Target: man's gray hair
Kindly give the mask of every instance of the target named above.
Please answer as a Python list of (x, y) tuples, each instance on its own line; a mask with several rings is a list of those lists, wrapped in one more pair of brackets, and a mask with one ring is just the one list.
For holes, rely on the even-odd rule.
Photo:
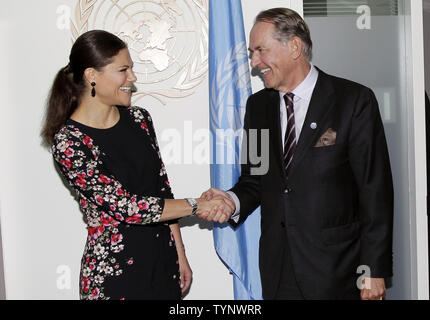
[(288, 42), (292, 37), (297, 36), (302, 40), (303, 45), (302, 52), (309, 62), (312, 60), (312, 42), (309, 29), (306, 23), (298, 13), (293, 10), (286, 8), (273, 8), (260, 12), (257, 16), (254, 23), (263, 22), (273, 23), (276, 31), (273, 37), (283, 43)]

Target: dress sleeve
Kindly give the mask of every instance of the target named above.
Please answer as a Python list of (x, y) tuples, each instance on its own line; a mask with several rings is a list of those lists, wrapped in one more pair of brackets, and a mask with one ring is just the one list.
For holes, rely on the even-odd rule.
[(139, 196), (128, 192), (113, 176), (109, 174), (99, 156), (99, 150), (93, 144), (92, 139), (76, 129), (72, 129), (65, 127), (55, 136), (52, 148), (52, 154), (63, 175), (73, 189), (77, 192), (80, 197), (80, 206), (85, 211), (90, 206), (98, 211), (106, 213), (118, 221), (133, 224), (147, 224), (159, 222), (164, 206), (164, 199), (155, 197)]

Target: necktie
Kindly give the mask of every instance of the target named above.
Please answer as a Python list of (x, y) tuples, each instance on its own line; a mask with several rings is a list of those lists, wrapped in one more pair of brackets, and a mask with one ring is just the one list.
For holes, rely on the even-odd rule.
[(286, 104), (287, 114), (287, 127), (285, 135), (283, 160), (286, 172), (286, 176), (288, 177), (294, 153), (296, 149), (296, 132), (295, 128), (294, 105), (293, 100), (295, 95), (292, 93), (288, 93), (284, 95), (284, 99)]

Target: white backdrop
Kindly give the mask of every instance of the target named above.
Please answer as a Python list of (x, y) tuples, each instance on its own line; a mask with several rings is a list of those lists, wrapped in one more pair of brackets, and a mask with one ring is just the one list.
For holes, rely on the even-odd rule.
[[(70, 30), (57, 28), (59, 16), (57, 12), (60, 5), (68, 6), (73, 11), (76, 2), (72, 0), (43, 0), (2, 1), (0, 12), (0, 86), (2, 102), (0, 124), (0, 216), (2, 257), (4, 266), (3, 270), (0, 262), (0, 278), (4, 274), (7, 299), (78, 299), (78, 283), (80, 262), (86, 237), (86, 230), (77, 204), (55, 170), (50, 153), (41, 146), (40, 132), (45, 100), (54, 76), (59, 69), (67, 64), (71, 43)], [(186, 299), (233, 299), (232, 278), (214, 250), (211, 226), (192, 219), (184, 219), (181, 224), (188, 257), (194, 273), (193, 283)], [(176, 129), (183, 134), (182, 148), (187, 135), (184, 126), (191, 120), (193, 133), (200, 129), (207, 129), (209, 125), (208, 94), (208, 83), (207, 78), (196, 90), (195, 94), (186, 98), (170, 100), (165, 107), (155, 100), (140, 105), (148, 109), (153, 117), (161, 149), (169, 143), (169, 137), (165, 135), (167, 129)], [(165, 163), (176, 198), (197, 197), (210, 186), (209, 165)], [(290, 6), (290, 0), (242, 0), (247, 36), (255, 15), (261, 10), (271, 7)], [(301, 11), (301, 0), (292, 0), (292, 7)], [(254, 91), (263, 86), (258, 79), (253, 79)], [(198, 141), (193, 141), (194, 148)]]

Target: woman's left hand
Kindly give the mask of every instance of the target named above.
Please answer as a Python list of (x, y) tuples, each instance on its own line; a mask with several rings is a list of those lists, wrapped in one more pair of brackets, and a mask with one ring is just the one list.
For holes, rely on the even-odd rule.
[(179, 256), (179, 261), (180, 281), (180, 285), (182, 294), (189, 289), (192, 279), (192, 271), (185, 254)]

